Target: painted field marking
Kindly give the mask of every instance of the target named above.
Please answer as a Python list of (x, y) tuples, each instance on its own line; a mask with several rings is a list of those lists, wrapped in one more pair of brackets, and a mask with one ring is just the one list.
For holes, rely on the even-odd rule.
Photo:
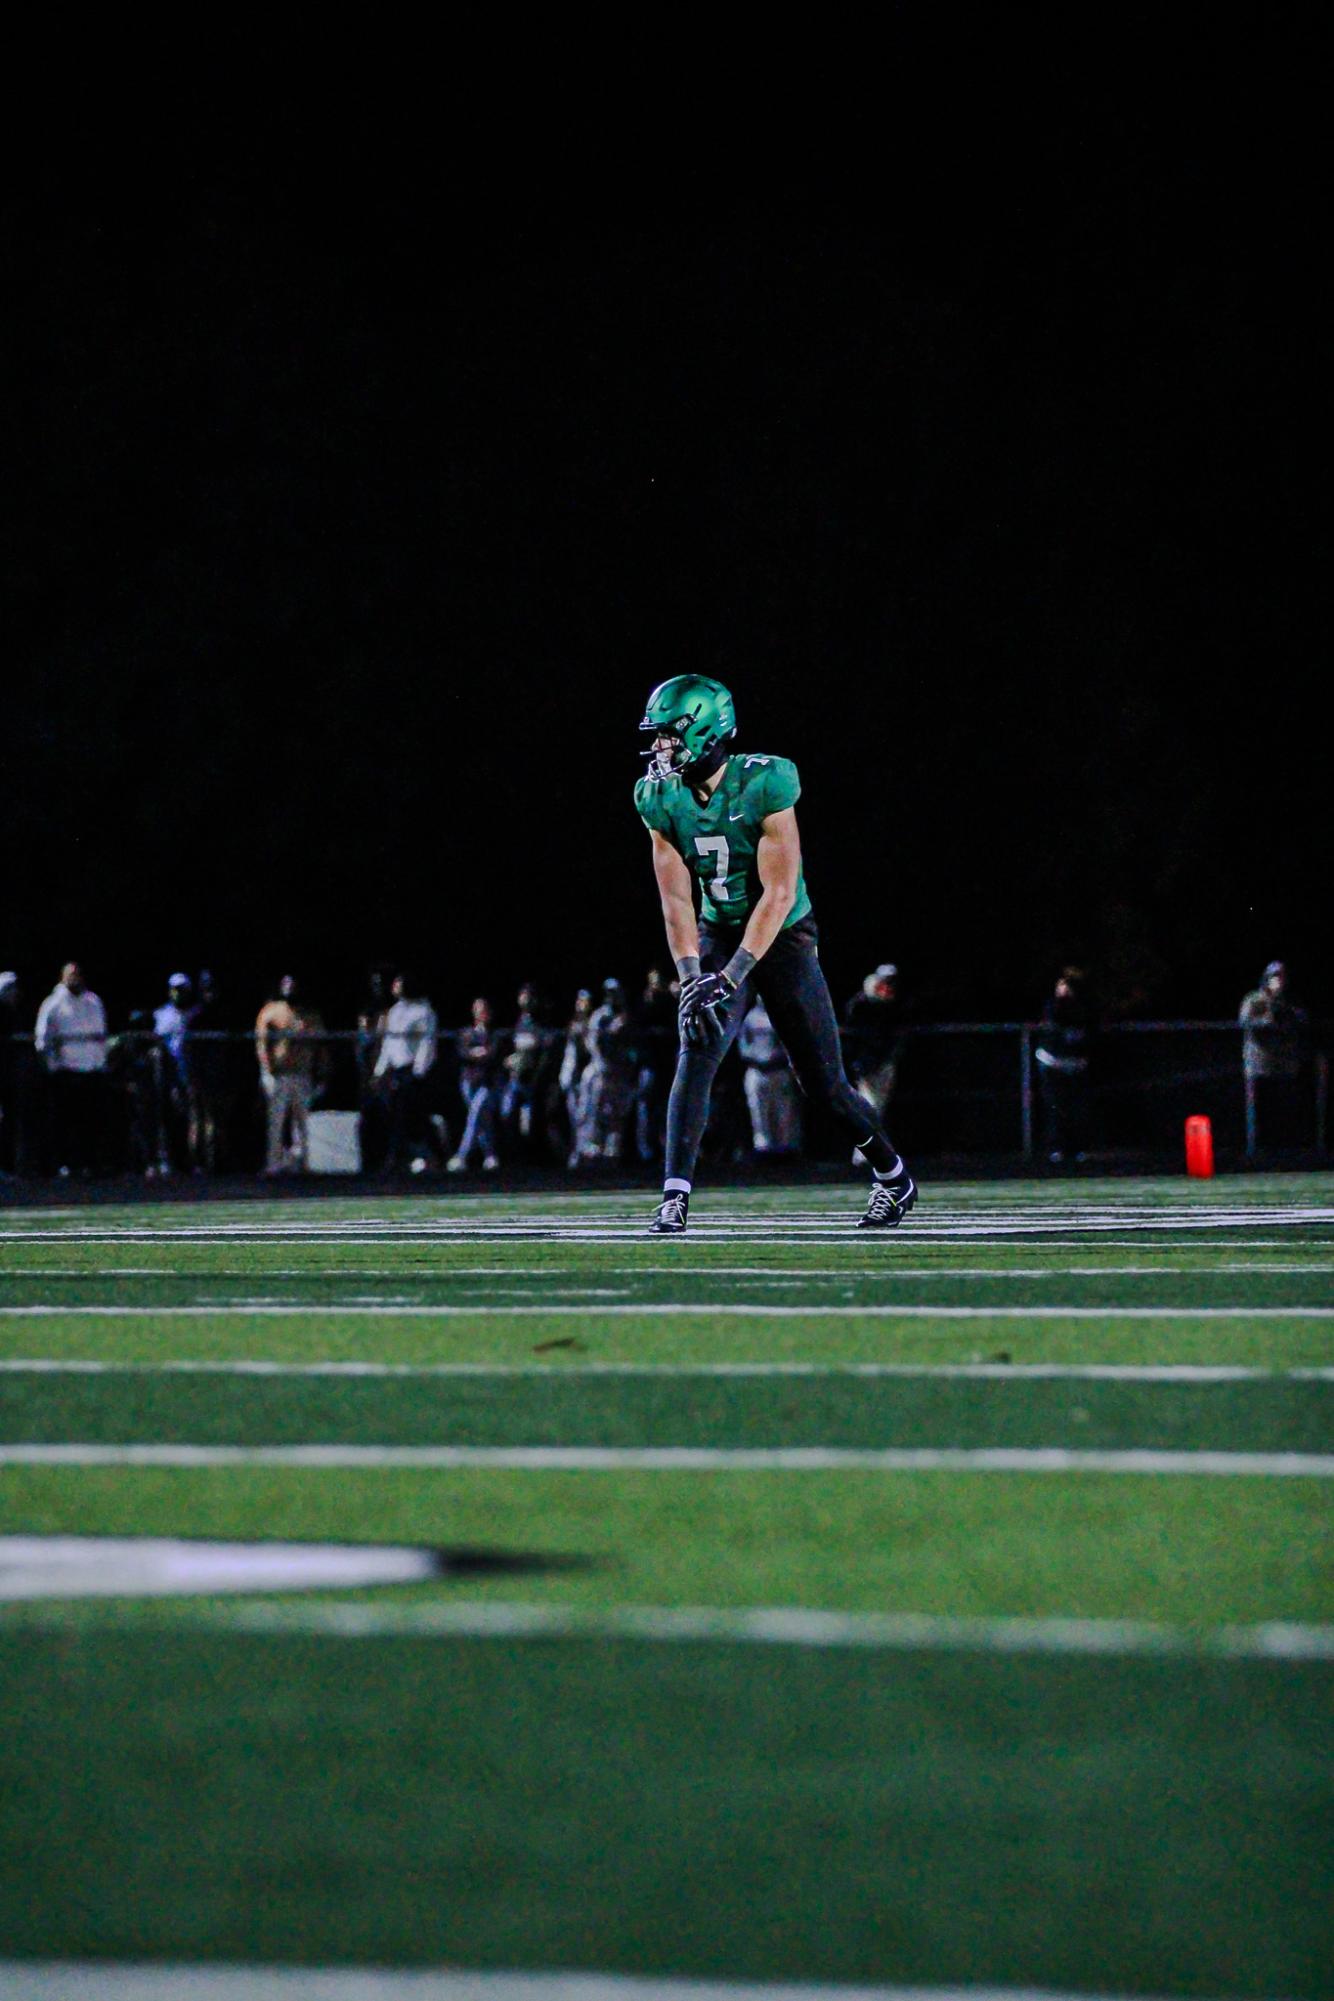
[(622, 1636), (681, 1642), (707, 1640), (821, 1648), (834, 1647), (1093, 1654), (1214, 1652), (1251, 1658), (1334, 1660), (1334, 1626), (1270, 1623), (1248, 1627), (1222, 1627), (1203, 1633), (1149, 1622), (1051, 1618), (955, 1618), (926, 1615), (827, 1612), (808, 1608), (668, 1608), (619, 1606), (587, 1613), (560, 1605), (476, 1602), (472, 1604), (360, 1605), (319, 1604), (230, 1607), (221, 1611), (254, 1631), (310, 1615), (317, 1629), (354, 1632), (364, 1616), (370, 1630), (383, 1618), (381, 1630), (515, 1636)]
[(150, 1362), (91, 1359), (18, 1358), (0, 1360), (0, 1374), (100, 1376), (202, 1375), (273, 1378), (425, 1379), (434, 1378), (606, 1378), (688, 1380), (700, 1378), (853, 1378), (1099, 1381), (1162, 1384), (1262, 1383), (1285, 1381), (1334, 1382), (1334, 1367), (1259, 1368), (1241, 1365), (1024, 1364), (742, 1362), (694, 1363), (585, 1362), (560, 1355), (545, 1363), (399, 1363), (336, 1360), (293, 1362), (248, 1357), (233, 1359), (164, 1359)]
[(258, 1299), (246, 1302), (228, 1301), (210, 1305), (32, 1304), (0, 1306), (0, 1319), (324, 1318), (341, 1317), (390, 1318), (621, 1318), (744, 1317), (818, 1319), (845, 1318), (961, 1320), (1163, 1320), (1334, 1320), (1334, 1306), (1234, 1306), (934, 1305), (916, 1303), (808, 1304), (725, 1302), (646, 1302), (630, 1304), (472, 1304), (299, 1302)]
[[(1334, 1262), (1316, 1260), (1210, 1260), (1207, 1265), (1155, 1264), (1040, 1264), (996, 1266), (942, 1263), (926, 1266), (892, 1266), (884, 1270), (705, 1264), (693, 1270), (698, 1279), (745, 1277), (776, 1284), (890, 1283), (899, 1280), (1029, 1280), (1053, 1277), (1121, 1277), (1164, 1276), (1192, 1279), (1220, 1274), (1298, 1275), (1334, 1273)], [(445, 1265), (430, 1270), (346, 1265), (271, 1267), (258, 1274), (252, 1269), (188, 1269), (177, 1267), (0, 1267), (0, 1283), (18, 1280), (79, 1280), (139, 1278), (207, 1283), (235, 1280), (311, 1281), (389, 1279), (398, 1283), (431, 1284), (476, 1277), (541, 1281), (568, 1276), (572, 1268), (564, 1265)], [(599, 1266), (595, 1272), (602, 1277), (682, 1276), (680, 1263), (658, 1265), (636, 1264)]]
[(0, 1465), (161, 1467), (182, 1468), (261, 1466), (300, 1469), (582, 1471), (727, 1472), (867, 1472), (1086, 1473), (1325, 1479), (1334, 1477), (1334, 1454), (1156, 1450), (1075, 1450), (1064, 1448), (858, 1448), (808, 1447), (758, 1448), (543, 1446), (422, 1446), (310, 1444), (291, 1446), (45, 1443), (0, 1445)]
[[(221, 1237), (190, 1242), (190, 1249), (213, 1249), (258, 1243), (284, 1249), (311, 1249), (315, 1251), (387, 1251), (450, 1251), (475, 1248), (468, 1237), (377, 1237), (355, 1237), (333, 1233), (307, 1239), (267, 1239), (263, 1237)], [(1055, 1253), (1059, 1251), (1081, 1251), (1087, 1255), (1093, 1251), (1141, 1251), (1140, 1239), (1133, 1237), (1100, 1237), (1096, 1243), (1089, 1243), (1077, 1233), (1068, 1237), (1045, 1235), (1033, 1243), (989, 1235), (972, 1239), (966, 1231), (946, 1243), (946, 1251), (951, 1254), (956, 1243), (972, 1243), (1010, 1255), (1040, 1251)], [(691, 1251), (683, 1251), (672, 1265), (631, 1265), (625, 1268), (632, 1273), (647, 1271), (681, 1272), (682, 1264), (704, 1278), (714, 1271), (726, 1271), (727, 1267), (713, 1264), (708, 1254), (721, 1248), (717, 1238), (701, 1244), (697, 1239), (688, 1239)], [(873, 1247), (855, 1233), (849, 1235), (844, 1231), (832, 1231), (820, 1239), (809, 1239), (799, 1247), (804, 1250), (813, 1245), (823, 1250), (841, 1244), (843, 1249), (878, 1259), (889, 1259), (890, 1250), (884, 1241)], [(137, 1276), (148, 1280), (169, 1277), (176, 1279), (199, 1279), (203, 1277), (245, 1277), (252, 1280), (257, 1274), (250, 1270), (239, 1273), (196, 1271), (153, 1266), (143, 1268)], [(1183, 1237), (1178, 1244), (1168, 1237), (1163, 1237), (1154, 1243), (1154, 1250), (1200, 1257), (1213, 1249), (1222, 1249), (1222, 1238), (1218, 1245), (1192, 1237)], [(1246, 1244), (1247, 1251), (1285, 1251), (1289, 1255), (1304, 1248), (1304, 1241), (1290, 1237), (1247, 1237)], [(72, 1279), (95, 1277), (117, 1278), (127, 1268), (122, 1265), (106, 1265), (95, 1270), (84, 1267), (61, 1275)], [(355, 1269), (371, 1277), (398, 1279), (415, 1276), (396, 1265), (377, 1270), (362, 1264)], [(821, 1267), (836, 1277), (855, 1275), (876, 1278), (876, 1271), (865, 1262), (851, 1267)], [(107, 1233), (93, 1240), (107, 1250), (131, 1243), (142, 1243), (142, 1239)], [(774, 1243), (774, 1233), (753, 1231), (737, 1241), (765, 1245), (771, 1252), (785, 1248)], [(617, 1246), (624, 1251), (638, 1240), (638, 1233), (623, 1231), (615, 1237), (601, 1237), (595, 1241)], [(422, 1268), (422, 1277), (437, 1279), (465, 1268), (446, 1263)], [(537, 1239), (523, 1239), (557, 1252), (566, 1242), (555, 1230)], [(305, 1277), (313, 1269), (304, 1265), (274, 1269), (274, 1277)], [(764, 1274), (773, 1271), (799, 1271), (794, 1265), (759, 1265), (747, 1268)], [(1172, 1265), (1167, 1271), (1217, 1271), (1211, 1260), (1207, 1265)], [(533, 1268), (540, 1273), (573, 1271), (579, 1267), (551, 1263)], [(43, 1236), (37, 1233), (29, 1240), (54, 1245), (67, 1240), (53, 1231)], [(1334, 1238), (1312, 1237), (1309, 1244), (1312, 1251), (1327, 1252)], [(52, 1276), (52, 1267), (37, 1266), (26, 1272), (26, 1277), (41, 1279)], [(509, 1273), (517, 1268), (510, 1265), (496, 1265), (496, 1267), (477, 1267), (489, 1273)], [(19, 1267), (3, 1265), (4, 1253), (0, 1252), (0, 1278), (17, 1272)], [(349, 1276), (345, 1266), (325, 1274), (340, 1280)], [(927, 1271), (958, 1271), (957, 1265), (932, 1265)], [(892, 1275), (903, 1268), (888, 1262), (885, 1275)], [(910, 1238), (894, 1245), (895, 1251), (907, 1251)], [(1307, 1262), (1292, 1266), (1293, 1271), (1311, 1271)], [(1258, 1265), (1259, 1271), (1280, 1271), (1281, 1267)], [(176, 1243), (176, 1238), (157, 1233), (164, 1243)], [(995, 1268), (984, 1264), (982, 1276), (992, 1272)], [(694, 1263), (694, 1254), (706, 1253), (699, 1263)], [(798, 1249), (798, 1245), (787, 1245), (788, 1252)], [(476, 1245), (476, 1249), (490, 1249), (490, 1245)], [(0, 1245), (4, 1245), (4, 1233), (0, 1233)], [(925, 1249), (920, 1245), (914, 1245), (914, 1249)], [(1325, 1267), (1314, 1267), (1318, 1272)]]
[[(575, 1224), (557, 1217), (508, 1222), (447, 1220), (405, 1224), (356, 1220), (345, 1224), (248, 1222), (161, 1226), (75, 1227), (65, 1230), (21, 1229), (0, 1232), (0, 1241), (165, 1242), (300, 1241), (346, 1244), (394, 1242), (424, 1247), (451, 1241), (482, 1242), (487, 1240), (622, 1243), (647, 1232), (639, 1215), (597, 1224)], [(1334, 1225), (1334, 1209), (1317, 1207), (1195, 1210), (1067, 1209), (1043, 1215), (1027, 1205), (1021, 1212), (916, 1218), (908, 1225), (908, 1241), (1023, 1237), (1069, 1229), (1085, 1235), (1133, 1227), (1140, 1232), (1237, 1230), (1313, 1224)], [(775, 1231), (811, 1241), (840, 1240), (855, 1226), (852, 1208), (813, 1215), (781, 1215), (766, 1219), (701, 1217), (692, 1223), (691, 1242), (772, 1242)]]
[(442, 1562), (431, 1547), (326, 1542), (220, 1541), (150, 1537), (0, 1536), (0, 1601), (9, 1602), (47, 1597), (130, 1596), (355, 1588), (429, 1581), (442, 1575)]
[[(1073, 1656), (1207, 1656), (1292, 1663), (1334, 1661), (1334, 1625), (1278, 1622), (1198, 1628), (1145, 1621), (1051, 1617), (959, 1617), (906, 1613), (859, 1613), (795, 1607), (718, 1608), (630, 1605), (589, 1608), (540, 1602), (419, 1599), (414, 1601), (253, 1600), (221, 1604), (183, 1601), (171, 1608), (171, 1625), (218, 1627), (261, 1635), (315, 1635), (334, 1639), (631, 1640), (653, 1643), (781, 1646), (796, 1648)], [(61, 1615), (37, 1604), (26, 1604), (2, 1623), (47, 1628), (67, 1623)], [(126, 1623), (123, 1608), (97, 1608), (109, 1622)], [(944, 1990), (931, 1990), (931, 2001), (940, 2001)], [(1007, 2001), (1018, 2001), (1018, 1991), (1007, 1990)]]
[(681, 1978), (591, 1973), (510, 1973), (415, 1969), (314, 1968), (248, 1964), (118, 1963), (101, 1960), (93, 1962), (28, 1961), (0, 1963), (0, 2001), (1118, 2001), (1114, 1996), (974, 1986), (966, 1988), (723, 1983)]

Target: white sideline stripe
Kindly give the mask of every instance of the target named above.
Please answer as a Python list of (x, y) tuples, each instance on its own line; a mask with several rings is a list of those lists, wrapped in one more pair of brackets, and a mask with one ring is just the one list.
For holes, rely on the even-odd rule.
[(787, 1362), (651, 1363), (570, 1361), (561, 1356), (548, 1363), (493, 1364), (481, 1362), (401, 1363), (332, 1360), (295, 1362), (248, 1357), (236, 1359), (167, 1359), (156, 1361), (34, 1358), (0, 1359), (0, 1374), (69, 1375), (85, 1376), (178, 1374), (278, 1378), (338, 1378), (361, 1379), (606, 1377), (636, 1379), (755, 1378), (855, 1378), (1103, 1381), (1162, 1384), (1333, 1382), (1334, 1367), (1261, 1368), (1239, 1365), (1026, 1364), (979, 1363), (957, 1364), (855, 1362), (835, 1363)]
[(1117, 1997), (1014, 1988), (926, 1988), (706, 1982), (686, 1979), (583, 1973), (507, 1973), (420, 1969), (305, 1968), (284, 1966), (111, 1963), (96, 1962), (0, 1962), (0, 2001), (1117, 2001)]
[(1243, 1306), (929, 1305), (918, 1303), (814, 1304), (804, 1305), (750, 1302), (644, 1302), (632, 1304), (411, 1304), (255, 1301), (200, 1305), (86, 1305), (32, 1304), (0, 1306), (0, 1319), (100, 1318), (104, 1319), (264, 1317), (301, 1318), (359, 1317), (380, 1318), (633, 1318), (740, 1317), (819, 1319), (834, 1318), (902, 1319), (1099, 1320), (1137, 1319), (1318, 1320), (1334, 1318), (1334, 1306)]
[[(393, 1222), (364, 1218), (299, 1222), (239, 1221), (187, 1226), (104, 1225), (52, 1230), (39, 1225), (0, 1232), (0, 1242), (150, 1242), (301, 1241), (346, 1244), (400, 1243), (426, 1247), (448, 1242), (527, 1241), (624, 1243), (648, 1234), (643, 1214), (577, 1225), (555, 1215), (515, 1221), (441, 1219), (433, 1222)], [(1313, 1224), (1334, 1225), (1334, 1207), (1178, 1209), (1123, 1207), (1062, 1208), (1046, 1211), (1027, 1203), (1019, 1210), (913, 1216), (907, 1241), (973, 1239), (1044, 1234), (1065, 1230), (1094, 1234), (1131, 1227), (1139, 1231), (1249, 1229)], [(693, 1218), (688, 1241), (772, 1243), (775, 1230), (812, 1241), (859, 1241), (852, 1206), (841, 1209), (750, 1219), (743, 1215)]]
[[(524, 1601), (420, 1600), (416, 1602), (252, 1599), (224, 1605), (186, 1601), (172, 1607), (172, 1626), (199, 1625), (263, 1635), (307, 1635), (354, 1640), (373, 1638), (576, 1640), (626, 1639), (669, 1644), (715, 1643), (914, 1652), (952, 1651), (1065, 1656), (1207, 1656), (1300, 1663), (1334, 1661), (1334, 1625), (1279, 1622), (1196, 1628), (1146, 1621), (1049, 1617), (958, 1617), (904, 1613), (822, 1611), (801, 1607), (747, 1608), (620, 1606), (593, 1608)], [(3, 1622), (46, 1628), (63, 1622), (63, 1615), (31, 1600)], [(125, 1619), (125, 1607), (98, 1607), (110, 1622)]]
[[(374, 1208), (349, 1215), (332, 1204), (310, 1202), (276, 1216), (277, 1204), (220, 1206), (209, 1219), (184, 1221), (171, 1214), (172, 1204), (149, 1205), (149, 1221), (139, 1207), (123, 1224), (90, 1219), (88, 1209), (63, 1211), (64, 1227), (50, 1227), (56, 1212), (33, 1209), (15, 1213), (4, 1234), (62, 1237), (122, 1227), (150, 1234), (168, 1231), (199, 1234), (222, 1230), (270, 1229), (289, 1234), (351, 1227), (386, 1235), (416, 1230), (516, 1229), (560, 1226), (579, 1216), (584, 1227), (643, 1226), (652, 1210), (655, 1191), (646, 1188), (626, 1192), (596, 1208), (582, 1195), (563, 1205), (526, 1207), (521, 1197), (503, 1214), (498, 1203), (462, 1203), (443, 1196), (418, 1202), (414, 1214), (388, 1214)], [(1316, 1201), (1168, 1200), (1153, 1190), (1133, 1199), (1126, 1196), (1045, 1201), (1028, 1198), (951, 1200), (929, 1189), (927, 1217), (934, 1225), (1018, 1217), (1043, 1220), (1157, 1215), (1194, 1221), (1227, 1218), (1327, 1220), (1334, 1216), (1334, 1204)], [(729, 1203), (727, 1190), (709, 1189), (703, 1220), (737, 1223), (758, 1220), (818, 1222), (845, 1216), (870, 1184), (850, 1180), (827, 1200), (776, 1208), (757, 1201)]]
[(1150, 1449), (1077, 1450), (1065, 1448), (842, 1448), (818, 1446), (770, 1448), (539, 1446), (424, 1446), (313, 1444), (290, 1446), (42, 1443), (0, 1445), (0, 1465), (172, 1467), (248, 1466), (323, 1469), (578, 1471), (897, 1472), (1089, 1473), (1334, 1479), (1334, 1455), (1275, 1452), (1185, 1451)]
[[(363, 1237), (331, 1230), (325, 1235), (303, 1239), (271, 1239), (265, 1235), (251, 1235), (244, 1240), (233, 1237), (205, 1237), (200, 1240), (205, 1249), (217, 1249), (223, 1245), (281, 1245), (286, 1249), (315, 1249), (319, 1251), (365, 1251), (373, 1247), (379, 1251), (392, 1247), (395, 1251), (450, 1251), (475, 1248), (466, 1237)], [(1040, 1243), (1025, 1243), (1020, 1239), (1008, 1239), (989, 1233), (982, 1239), (971, 1239), (965, 1230), (957, 1236), (961, 1244), (972, 1240), (987, 1249), (1017, 1253), (1036, 1251), (1136, 1251), (1141, 1248), (1133, 1237), (1104, 1237), (1101, 1243), (1088, 1243), (1084, 1237), (1054, 1237), (1045, 1234)], [(1223, 1246), (1199, 1242), (1185, 1237), (1175, 1242), (1169, 1238), (1154, 1245), (1154, 1251), (1172, 1251), (1196, 1257)], [(1302, 1241), (1292, 1241), (1292, 1237), (1252, 1237), (1246, 1246), (1247, 1251), (1301, 1251)], [(838, 1243), (848, 1250), (863, 1246), (859, 1235), (843, 1232), (807, 1241), (821, 1248)], [(215, 1276), (201, 1271), (165, 1271), (156, 1267), (146, 1267), (139, 1277), (190, 1279)], [(144, 1241), (139, 1237), (107, 1233), (91, 1240), (110, 1249)], [(107, 1266), (98, 1273), (86, 1268), (59, 1275), (73, 1279), (92, 1277), (119, 1277), (125, 1267)], [(69, 1231), (34, 1231), (26, 1241), (51, 1245), (68, 1241)], [(829, 1267), (836, 1277), (879, 1277), (865, 1265), (855, 1268)], [(774, 1248), (774, 1231), (748, 1234), (737, 1241)], [(369, 1267), (354, 1267), (354, 1271), (364, 1271), (368, 1276), (394, 1280), (410, 1276), (395, 1267), (372, 1273)], [(663, 1273), (680, 1273), (680, 1260), (672, 1265), (632, 1265), (627, 1271), (659, 1271)], [(595, 1243), (613, 1243), (624, 1251), (637, 1233), (621, 1233), (616, 1237), (598, 1237)], [(549, 1231), (533, 1242), (552, 1249), (561, 1246), (563, 1233)], [(427, 1277), (446, 1277), (461, 1268), (454, 1265), (437, 1265)], [(712, 1271), (726, 1271), (726, 1267), (701, 1263), (691, 1268), (705, 1277)], [(687, 1238), (694, 1251), (721, 1249), (713, 1240), (703, 1245), (693, 1237)], [(762, 1273), (773, 1271), (797, 1271), (792, 1265), (763, 1265), (753, 1268)], [(559, 1273), (571, 1268), (563, 1265), (541, 1265), (533, 1268), (540, 1273)], [(1311, 1237), (1312, 1251), (1328, 1251), (1330, 1244), (1324, 1237)], [(177, 1239), (165, 1231), (154, 1231), (151, 1238), (160, 1243), (176, 1243)], [(1168, 1267), (1168, 1271), (1219, 1271), (1211, 1262), (1207, 1267)], [(223, 1271), (215, 1277), (271, 1277), (266, 1273), (227, 1273)], [(37, 1267), (25, 1275), (34, 1279), (50, 1278), (50, 1270)], [(305, 1277), (309, 1267), (292, 1267), (285, 1277)], [(1290, 1267), (1293, 1271), (1322, 1271), (1323, 1267), (1303, 1264)], [(325, 1276), (344, 1280), (351, 1275), (341, 1267)], [(1285, 1271), (1283, 1265), (1258, 1265), (1258, 1271)], [(0, 1278), (17, 1272), (19, 1267), (5, 1267), (0, 1262)], [(891, 1263), (886, 1268), (886, 1277), (891, 1277), (901, 1268)], [(987, 1266), (980, 1271), (980, 1277), (994, 1276), (994, 1267)], [(891, 1254), (883, 1249), (871, 1255), (888, 1258)], [(512, 1271), (513, 1267), (493, 1267), (496, 1273)], [(930, 1271), (951, 1270), (957, 1267), (930, 1267)], [(7, 1242), (4, 1231), (0, 1231), (0, 1246)], [(952, 1251), (955, 1239), (950, 1239), (946, 1248)], [(195, 1241), (190, 1241), (190, 1249), (199, 1249)], [(682, 1250), (682, 1259), (688, 1260), (688, 1253)], [(274, 1273), (274, 1277), (284, 1277), (284, 1273)]]
[[(746, 1277), (776, 1284), (816, 1283), (831, 1284), (892, 1282), (906, 1278), (917, 1280), (993, 1279), (1007, 1281), (1055, 1277), (1166, 1276), (1193, 1279), (1225, 1273), (1320, 1275), (1334, 1272), (1334, 1263), (1323, 1261), (1210, 1261), (1206, 1267), (1160, 1264), (1031, 1265), (1016, 1267), (947, 1265), (894, 1266), (884, 1271), (749, 1265), (706, 1264), (696, 1268), (699, 1278)], [(542, 1281), (570, 1276), (571, 1266), (551, 1265), (444, 1265), (428, 1273), (395, 1267), (271, 1267), (260, 1272), (236, 1269), (190, 1270), (177, 1267), (107, 1266), (75, 1268), (48, 1266), (0, 1268), (0, 1280), (37, 1279), (79, 1280), (137, 1278), (212, 1283), (228, 1280), (314, 1280), (389, 1279), (399, 1283), (437, 1283), (458, 1278), (489, 1277)], [(681, 1276), (679, 1263), (668, 1265), (634, 1264), (596, 1267), (596, 1275), (603, 1277)]]
[(251, 1604), (218, 1608), (218, 1617), (253, 1631), (294, 1628), (355, 1637), (363, 1633), (487, 1637), (628, 1637), (671, 1642), (717, 1641), (807, 1647), (1110, 1655), (1216, 1653), (1232, 1657), (1295, 1660), (1334, 1660), (1334, 1625), (1264, 1624), (1197, 1630), (1144, 1621), (1047, 1618), (960, 1618), (911, 1614), (848, 1613), (800, 1608), (663, 1608), (626, 1605), (585, 1612), (575, 1607), (522, 1602), (424, 1603), (399, 1605), (325, 1602)]

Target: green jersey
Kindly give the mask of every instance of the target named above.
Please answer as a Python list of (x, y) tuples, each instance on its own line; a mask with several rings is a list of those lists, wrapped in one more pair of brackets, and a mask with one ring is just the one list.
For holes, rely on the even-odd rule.
[[(681, 856), (701, 889), (701, 921), (716, 926), (743, 926), (762, 893), (756, 854), (765, 817), (795, 805), (801, 790), (795, 763), (773, 756), (735, 754), (729, 757), (720, 780), (704, 805), (680, 779), (655, 782), (643, 777), (635, 787), (635, 807), (646, 826), (664, 836)], [(794, 904), (784, 929), (809, 914), (812, 904), (799, 871)]]

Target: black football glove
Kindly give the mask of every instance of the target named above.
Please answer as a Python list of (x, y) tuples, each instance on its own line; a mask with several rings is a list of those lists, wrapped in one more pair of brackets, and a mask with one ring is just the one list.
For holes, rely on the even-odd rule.
[(682, 1038), (688, 1046), (699, 1048), (715, 1046), (725, 1038), (728, 1025), (728, 1008), (738, 991), (737, 986), (725, 972), (705, 972), (683, 983), (680, 994), (678, 1015)]
[(738, 991), (736, 983), (724, 972), (710, 971), (701, 973), (683, 984), (680, 997), (680, 1013), (687, 1018), (701, 1009), (730, 1001)]
[(703, 983), (703, 977), (698, 972), (681, 980), (678, 999), (678, 1029), (681, 1042), (687, 1047), (704, 1048), (708, 1043), (708, 1024), (702, 1020), (693, 1004), (696, 991)]

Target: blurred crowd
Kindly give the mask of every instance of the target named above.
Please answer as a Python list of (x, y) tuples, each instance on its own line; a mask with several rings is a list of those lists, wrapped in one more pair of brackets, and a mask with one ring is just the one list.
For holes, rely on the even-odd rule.
[[(283, 974), (251, 1020), (227, 1012), (211, 972), (169, 974), (156, 1005), (134, 1010), (116, 1030), (79, 964), (71, 961), (35, 1007), (14, 972), (0, 972), (0, 1177), (87, 1177), (131, 1171), (147, 1179), (254, 1172), (276, 1178), (324, 1166), (386, 1176), (497, 1174), (505, 1163), (562, 1164), (574, 1174), (602, 1163), (659, 1164), (677, 1047), (676, 980), (653, 967), (631, 988), (615, 977), (578, 991), (567, 1008), (554, 1007), (535, 984), (523, 984), (505, 1011), (479, 995), (462, 1027), (443, 1026), (420, 980), (409, 968), (372, 970), (353, 1028), (330, 1027), (293, 973)], [(1097, 1012), (1086, 973), (1069, 965), (1058, 974), (1032, 1030), (1032, 1081), (1039, 1146), (1053, 1164), (1084, 1160), (1096, 1139)], [(791, 1157), (806, 1147), (802, 1098), (762, 1001), (754, 997), (716, 1088), (704, 1153), (713, 1161)], [(1251, 1134), (1275, 1146), (1302, 1143), (1310, 1049), (1308, 1016), (1291, 995), (1286, 965), (1274, 960), (1239, 1006), (1241, 1062)], [(841, 1023), (848, 1074), (883, 1120), (890, 1114), (910, 1022), (893, 962), (872, 968), (842, 1008)], [(316, 1160), (320, 1111), (338, 1112), (340, 1158)]]

